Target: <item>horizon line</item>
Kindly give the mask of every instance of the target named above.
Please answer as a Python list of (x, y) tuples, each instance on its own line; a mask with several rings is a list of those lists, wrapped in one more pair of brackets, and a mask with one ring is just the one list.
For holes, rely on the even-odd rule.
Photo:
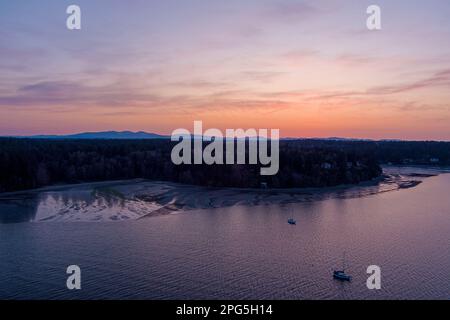
[[(163, 138), (170, 138), (171, 135), (140, 130), (136, 131), (128, 130), (108, 130), (104, 131), (87, 131), (63, 134), (65, 133), (55, 134), (42, 134), (20, 135), (6, 135), (0, 134), (0, 138), (12, 138), (23, 139), (32, 138), (51, 139), (69, 137), (80, 135), (109, 133), (116, 134), (139, 134), (154, 135)], [(375, 142), (379, 141), (418, 142), (450, 142), (450, 140), (422, 139), (394, 138), (384, 138), (380, 139), (372, 138), (355, 137), (337, 136), (333, 136), (319, 137), (315, 136), (309, 137), (301, 136), (287, 136), (285, 137), (280, 137), (280, 140), (333, 140), (366, 141), (371, 141)], [(120, 140), (116, 138), (89, 138), (93, 140), (99, 139), (97, 140)], [(156, 138), (136, 138), (136, 140), (147, 140), (154, 139)], [(261, 137), (257, 135), (258, 136), (247, 136), (250, 138)], [(133, 140), (133, 138), (129, 138), (128, 140)], [(227, 135), (222, 137), (227, 138)], [(81, 140), (84, 138), (78, 138)], [(76, 138), (71, 138), (75, 140)]]

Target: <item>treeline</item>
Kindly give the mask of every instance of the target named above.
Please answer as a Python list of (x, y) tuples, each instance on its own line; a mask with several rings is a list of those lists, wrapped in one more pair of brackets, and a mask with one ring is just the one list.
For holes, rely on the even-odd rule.
[(0, 192), (29, 189), (56, 184), (73, 183), (140, 178), (170, 181), (207, 186), (228, 187), (267, 187), (272, 188), (317, 187), (356, 183), (374, 178), (381, 174), (379, 163), (406, 164), (421, 164), (450, 165), (450, 143), (428, 142), (381, 142), (359, 141), (305, 140), (280, 141), (280, 169), (276, 176), (260, 176), (260, 165), (173, 165), (170, 156), (174, 143), (167, 140), (45, 140), (0, 138)]
[(377, 142), (376, 155), (377, 158), (380, 163), (388, 163), (406, 165), (410, 164), (417, 165), (427, 165), (450, 166), (450, 142), (439, 142), (429, 141), (425, 142), (415, 141), (383, 141), (381, 142)]

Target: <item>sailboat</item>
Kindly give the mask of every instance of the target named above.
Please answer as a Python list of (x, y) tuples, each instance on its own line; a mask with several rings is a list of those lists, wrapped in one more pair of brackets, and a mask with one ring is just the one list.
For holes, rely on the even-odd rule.
[(343, 259), (343, 263), (342, 270), (335, 270), (333, 273), (333, 278), (338, 279), (336, 280), (347, 281), (351, 281), (351, 276), (345, 273), (345, 253), (344, 251)]

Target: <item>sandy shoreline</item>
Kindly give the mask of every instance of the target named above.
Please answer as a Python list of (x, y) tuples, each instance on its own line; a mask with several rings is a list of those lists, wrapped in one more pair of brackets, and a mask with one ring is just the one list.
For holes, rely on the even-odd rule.
[[(137, 180), (115, 181), (56, 186), (21, 192), (0, 194), (0, 222), (8, 222), (8, 219), (23, 221), (43, 222), (56, 221), (113, 221), (134, 220), (170, 214), (180, 211), (217, 208), (241, 205), (248, 206), (298, 203), (310, 201), (317, 201), (333, 198), (351, 198), (368, 196), (380, 193), (416, 187), (426, 178), (439, 174), (439, 171), (426, 169), (386, 167), (382, 176), (374, 180), (354, 185), (346, 185), (324, 188), (266, 189), (212, 188), (157, 181)], [(24, 216), (21, 220), (20, 214)]]

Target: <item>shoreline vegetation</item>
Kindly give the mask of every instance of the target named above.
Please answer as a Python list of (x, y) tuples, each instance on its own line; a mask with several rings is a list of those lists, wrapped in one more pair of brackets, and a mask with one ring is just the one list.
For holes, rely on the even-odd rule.
[(74, 184), (118, 180), (143, 179), (155, 181), (163, 181), (207, 187), (258, 189), (322, 188), (343, 185), (353, 185), (379, 177), (382, 173), (380, 164), (407, 165), (425, 165), (442, 166), (450, 164), (450, 143), (440, 142), (359, 141), (347, 140), (280, 140), (280, 170), (276, 176), (261, 176), (259, 173), (260, 165), (174, 165), (169, 158), (174, 143), (166, 139), (122, 140), (68, 140), (0, 138), (0, 193), (34, 189), (42, 187), (63, 184)]
[[(373, 186), (382, 183), (398, 183), (399, 189), (406, 189), (414, 187), (421, 183), (424, 180), (409, 180), (399, 179), (400, 174), (384, 173), (370, 180), (362, 181), (355, 184), (344, 184), (326, 187), (271, 188), (252, 188), (203, 186), (192, 184), (187, 184), (161, 180), (152, 180), (140, 178), (132, 179), (123, 179), (91, 182), (71, 183), (66, 184), (62, 183), (45, 186), (37, 188), (13, 191), (5, 192), (0, 192), (0, 199), (11, 196), (47, 192), (57, 192), (86, 187), (92, 188), (92, 195), (113, 194), (120, 198), (125, 196), (113, 188), (113, 186), (120, 185), (126, 185), (136, 183), (140, 183), (171, 184), (180, 186), (204, 188), (208, 190), (220, 190), (224, 189), (244, 192), (248, 191), (252, 192), (269, 193), (276, 192), (283, 193), (314, 192), (331, 190), (346, 189), (354, 187), (358, 187)], [(450, 167), (441, 167), (417, 165), (406, 166), (394, 165), (382, 165), (382, 168), (393, 168), (397, 169), (406, 168), (413, 171), (415, 169), (432, 170), (436, 173), (408, 173), (402, 176), (407, 177), (422, 179), (436, 176), (449, 170), (450, 172)]]
[[(353, 184), (373, 179), (381, 174), (381, 170), (371, 150), (371, 146), (357, 143), (294, 141), (281, 141), (279, 151), (279, 172), (273, 176), (260, 176), (260, 165), (237, 164), (225, 165), (214, 164), (188, 165), (175, 165), (171, 159), (171, 151), (177, 143), (169, 140), (78, 140), (0, 139), (0, 192), (17, 191), (57, 184), (70, 184), (88, 182), (135, 179), (141, 178), (158, 181), (165, 181), (211, 187), (268, 188), (289, 188), (326, 187), (344, 184)], [(246, 141), (248, 153), (248, 141)]]

